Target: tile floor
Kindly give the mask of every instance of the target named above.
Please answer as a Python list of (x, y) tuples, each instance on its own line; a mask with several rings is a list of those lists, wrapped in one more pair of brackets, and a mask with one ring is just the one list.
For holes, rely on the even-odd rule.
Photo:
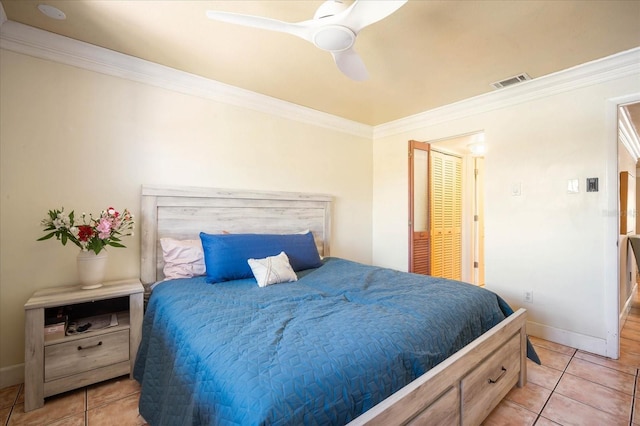
[[(484, 426), (507, 425), (536, 425), (541, 426), (564, 425), (597, 426), (608, 425), (640, 426), (640, 295), (637, 295), (621, 334), (621, 358), (615, 361), (534, 337), (530, 338), (542, 361), (541, 367), (528, 360), (528, 384), (522, 388), (514, 388), (484, 422)], [(25, 414), (23, 407), (23, 384), (0, 389), (0, 426), (26, 425), (49, 426), (99, 426), (103, 425), (126, 426), (141, 426), (147, 424), (138, 412), (139, 385), (127, 376), (46, 399), (45, 407)]]
[(0, 425), (67, 426), (103, 425), (124, 426), (141, 426), (147, 424), (138, 413), (139, 386), (136, 381), (125, 376), (120, 378), (48, 398), (42, 408), (25, 413), (23, 402), (23, 384), (17, 385), (0, 390)]
[(549, 426), (554, 425), (605, 426), (640, 426), (640, 293), (636, 293), (632, 308), (621, 333), (621, 359), (613, 360), (533, 337), (531, 340), (542, 362), (540, 366), (528, 360), (528, 384), (522, 388), (514, 388), (482, 424), (486, 426), (509, 425), (526, 425)]

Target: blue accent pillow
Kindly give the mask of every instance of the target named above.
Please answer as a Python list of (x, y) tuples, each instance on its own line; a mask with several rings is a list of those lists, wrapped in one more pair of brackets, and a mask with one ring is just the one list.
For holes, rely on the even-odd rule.
[(254, 277), (248, 262), (249, 258), (264, 258), (270, 256), (275, 256), (284, 251), (288, 257), (294, 271), (316, 268), (322, 265), (320, 257), (311, 232), (304, 234), (207, 234), (201, 231), (200, 236), (203, 247), (207, 281), (213, 283)]

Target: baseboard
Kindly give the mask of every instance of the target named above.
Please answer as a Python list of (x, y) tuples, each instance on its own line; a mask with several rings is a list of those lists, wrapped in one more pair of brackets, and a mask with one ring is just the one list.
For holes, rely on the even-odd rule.
[(0, 368), (0, 389), (18, 384), (24, 383), (24, 364), (19, 364), (11, 366)]
[(634, 299), (635, 295), (638, 290), (638, 284), (636, 283), (633, 288), (628, 299), (626, 301), (620, 313), (619, 322), (619, 332), (621, 332), (624, 325), (629, 314), (631, 307), (632, 300)]
[(547, 325), (528, 321), (526, 326), (527, 334), (533, 336), (578, 349), (602, 356), (607, 356), (606, 345), (606, 340), (603, 338), (599, 338), (552, 327)]

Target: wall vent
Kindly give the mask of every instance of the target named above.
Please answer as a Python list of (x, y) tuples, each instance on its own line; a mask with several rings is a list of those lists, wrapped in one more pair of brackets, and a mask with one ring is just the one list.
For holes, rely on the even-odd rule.
[(496, 89), (498, 89), (506, 87), (523, 82), (524, 81), (531, 80), (531, 77), (525, 73), (521, 73), (521, 74), (511, 77), (505, 79), (501, 81), (491, 83), (491, 86)]

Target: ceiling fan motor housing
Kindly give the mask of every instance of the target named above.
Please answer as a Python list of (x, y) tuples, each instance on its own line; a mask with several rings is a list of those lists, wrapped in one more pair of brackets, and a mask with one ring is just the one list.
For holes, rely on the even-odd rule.
[(314, 34), (313, 39), (314, 45), (321, 49), (328, 51), (337, 52), (349, 49), (354, 44), (356, 36), (352, 30), (346, 27), (337, 25), (323, 26)]

